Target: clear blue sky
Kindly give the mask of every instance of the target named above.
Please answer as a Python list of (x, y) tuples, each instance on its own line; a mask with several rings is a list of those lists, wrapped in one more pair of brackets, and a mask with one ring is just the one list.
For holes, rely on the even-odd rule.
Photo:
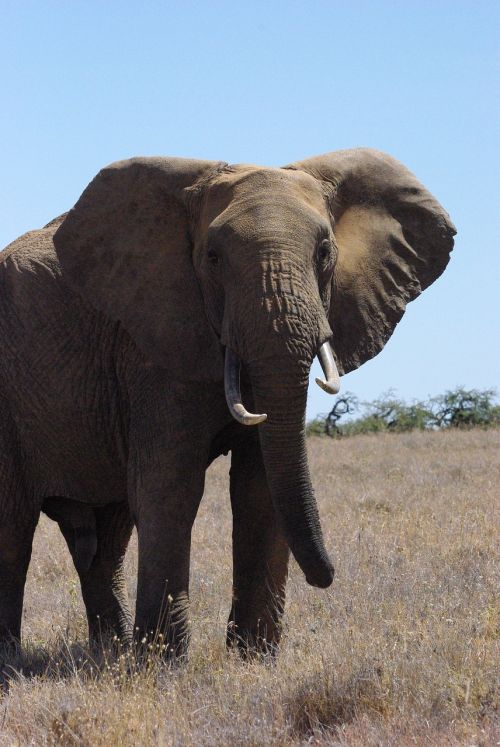
[[(392, 387), (404, 398), (421, 398), (458, 385), (483, 388), (500, 385), (500, 294), (498, 100), (499, 3), (477, 0), (364, 0), (301, 0), (170, 2), (0, 0), (1, 142), (0, 246), (23, 232), (42, 225), (72, 206), (90, 179), (104, 164), (130, 156), (160, 154), (276, 165), (335, 149), (364, 145), (387, 151), (408, 165), (448, 210), (458, 229), (455, 253), (443, 277), (411, 305), (387, 346), (377, 358), (343, 379), (343, 387), (368, 400)], [(310, 389), (309, 416), (329, 409), (331, 400), (315, 386)]]

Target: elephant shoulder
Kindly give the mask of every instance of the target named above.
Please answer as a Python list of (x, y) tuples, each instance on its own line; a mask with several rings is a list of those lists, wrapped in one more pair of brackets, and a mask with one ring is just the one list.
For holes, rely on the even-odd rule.
[(69, 292), (62, 280), (60, 264), (54, 249), (53, 236), (65, 216), (61, 216), (43, 228), (30, 231), (19, 237), (0, 252), (0, 324), (5, 334), (5, 326), (9, 331), (13, 324), (16, 329), (32, 327), (51, 315), (55, 306), (63, 308)]
[(47, 271), (53, 274), (59, 274), (59, 263), (53, 246), (53, 235), (64, 219), (67, 214), (63, 214), (51, 221), (42, 228), (29, 231), (16, 239), (0, 251), (0, 277), (7, 279), (18, 273), (31, 273)]

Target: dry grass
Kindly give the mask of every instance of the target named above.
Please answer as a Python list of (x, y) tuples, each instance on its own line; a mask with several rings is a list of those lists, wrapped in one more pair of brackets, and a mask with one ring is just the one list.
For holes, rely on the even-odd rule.
[[(342, 441), (310, 440), (310, 454), (327, 541), (336, 561), (337, 579), (329, 592), (309, 589), (295, 565), (291, 570), (283, 647), (277, 665), (245, 664), (225, 652), (223, 639), (230, 598), (230, 512), (227, 491), (227, 460), (220, 459), (210, 470), (205, 497), (195, 531), (192, 574), (193, 636), (189, 665), (175, 672), (154, 663), (149, 669), (130, 673), (125, 658), (102, 664), (99, 672), (89, 664), (84, 645), (86, 629), (75, 573), (55, 525), (44, 519), (38, 529), (26, 595), (24, 633), (27, 644), (22, 662), (24, 674), (13, 674), (0, 706), (0, 745), (9, 745), (265, 745), (493, 745), (500, 738), (495, 707), (495, 666), (498, 662), (498, 610), (495, 605), (495, 516), (500, 480), (500, 431), (475, 431), (356, 437)], [(129, 552), (130, 585), (133, 592), (136, 545)]]

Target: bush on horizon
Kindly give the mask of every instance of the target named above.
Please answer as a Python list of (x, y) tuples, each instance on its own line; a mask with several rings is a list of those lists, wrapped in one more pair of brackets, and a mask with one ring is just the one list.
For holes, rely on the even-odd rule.
[[(354, 394), (348, 392), (336, 398), (329, 413), (319, 415), (307, 424), (306, 430), (307, 435), (338, 437), (381, 432), (406, 432), (416, 430), (435, 430), (447, 428), (500, 427), (500, 405), (496, 404), (496, 390), (492, 388), (484, 390), (458, 388), (424, 401), (415, 401), (410, 404), (397, 398), (394, 391), (390, 390), (371, 402), (360, 403)], [(359, 412), (359, 416), (340, 423), (341, 419)]]

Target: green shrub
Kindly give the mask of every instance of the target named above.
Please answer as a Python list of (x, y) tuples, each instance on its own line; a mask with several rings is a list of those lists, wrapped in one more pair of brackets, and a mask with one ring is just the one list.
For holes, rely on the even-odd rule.
[(434, 422), (437, 427), (447, 427), (498, 426), (500, 422), (500, 406), (492, 404), (496, 394), (494, 389), (482, 390), (468, 390), (461, 388), (457, 388), (435, 398), (431, 401), (434, 414)]
[(425, 429), (431, 426), (432, 413), (426, 404), (419, 402), (409, 405), (395, 397), (395, 393), (391, 390), (371, 403), (365, 403), (366, 415), (361, 420), (360, 426), (364, 429), (358, 432), (376, 432), (382, 430), (388, 430), (399, 432), (417, 429)]

